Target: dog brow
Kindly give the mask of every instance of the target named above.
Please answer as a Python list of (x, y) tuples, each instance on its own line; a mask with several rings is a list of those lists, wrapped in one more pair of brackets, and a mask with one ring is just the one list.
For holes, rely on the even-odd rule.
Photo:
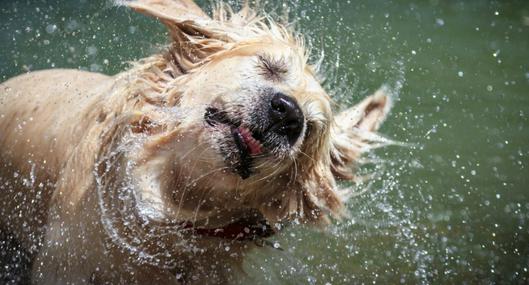
[(273, 81), (277, 81), (281, 80), (288, 71), (286, 60), (283, 58), (275, 58), (267, 54), (263, 54), (258, 56), (259, 61), (258, 66), (260, 70), (260, 74)]

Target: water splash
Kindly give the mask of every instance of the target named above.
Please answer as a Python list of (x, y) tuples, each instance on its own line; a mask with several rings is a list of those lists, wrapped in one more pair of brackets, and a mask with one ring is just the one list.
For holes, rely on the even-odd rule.
[(125, 153), (134, 152), (134, 147), (142, 143), (125, 138), (121, 141), (114, 143), (111, 152), (102, 155), (97, 163), (95, 172), (97, 191), (101, 213), (101, 221), (106, 232), (113, 244), (117, 246), (125, 253), (133, 256), (134, 263), (141, 264), (147, 264), (166, 269), (176, 269), (184, 261), (176, 257), (181, 254), (198, 250), (193, 244), (192, 239), (183, 236), (181, 226), (173, 223), (161, 223), (150, 219), (138, 204), (138, 197), (134, 186), (132, 169), (136, 166), (131, 161), (125, 162)]

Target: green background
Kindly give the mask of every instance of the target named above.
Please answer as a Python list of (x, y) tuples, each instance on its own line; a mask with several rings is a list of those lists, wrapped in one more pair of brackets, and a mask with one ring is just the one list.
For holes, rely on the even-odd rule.
[[(360, 190), (369, 186), (369, 192), (352, 199), (349, 204), (350, 218), (336, 223), (326, 232), (295, 228), (287, 230), (275, 238), (285, 250), (259, 249), (250, 254), (244, 266), (247, 275), (240, 277), (240, 283), (257, 284), (445, 283), (482, 283), (527, 284), (529, 278), (529, 1), (374, 1), (292, 0), (287, 2), (263, 0), (267, 11), (279, 15), (287, 13), (309, 40), (314, 60), (324, 52), (325, 87), (342, 106), (352, 105), (384, 84), (392, 91), (396, 105), (381, 131), (387, 137), (409, 144), (380, 149), (368, 156), (369, 163), (360, 170), (364, 173), (376, 173), (372, 184), (355, 186)], [(12, 1), (0, 0), (0, 82), (27, 71), (57, 67), (78, 68), (112, 74), (125, 70), (130, 62), (159, 51), (166, 42), (165, 28), (156, 21), (134, 13), (109, 1)], [(209, 2), (201, 1), (208, 11)]]

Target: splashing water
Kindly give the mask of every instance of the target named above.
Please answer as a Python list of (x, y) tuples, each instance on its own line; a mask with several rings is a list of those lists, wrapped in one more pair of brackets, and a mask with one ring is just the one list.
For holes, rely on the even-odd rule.
[[(289, 228), (273, 239), (286, 251), (263, 248), (251, 252), (243, 266), (247, 274), (240, 277), (240, 283), (264, 284), (439, 283), (527, 283), (529, 278), (529, 204), (527, 167), (529, 154), (529, 76), (529, 24), (529, 5), (523, 1), (499, 2), (437, 1), (333, 1), (292, 0), (288, 1), (260, 1), (265, 10), (279, 17), (287, 14), (299, 31), (305, 34), (312, 52), (312, 61), (317, 62), (323, 54), (321, 72), (325, 87), (337, 102), (336, 109), (346, 108), (385, 84), (395, 100), (395, 108), (381, 131), (387, 137), (406, 145), (382, 148), (364, 158), (366, 163), (359, 168), (359, 174), (371, 178), (353, 187), (358, 194), (349, 203), (349, 218), (337, 222), (326, 232), (298, 226)], [(57, 67), (77, 68), (114, 74), (127, 68), (129, 62), (157, 52), (166, 42), (165, 29), (155, 21), (136, 14), (109, 1), (65, 1), (47, 0), (36, 3), (14, 1), (0, 5), (0, 55), (0, 75), (3, 81), (25, 71)], [(102, 187), (114, 182), (105, 169), (110, 164), (123, 164), (120, 159), (125, 150), (133, 147), (124, 141), (121, 151), (102, 155), (97, 173), (98, 195), (105, 228), (113, 244), (136, 256), (138, 262), (169, 268), (179, 266), (165, 254), (177, 248), (195, 250), (192, 239), (182, 244), (167, 244), (162, 237), (177, 234), (176, 227), (161, 227), (130, 214), (136, 205), (124, 202), (139, 201), (126, 178), (120, 187)], [(12, 263), (26, 264), (24, 251), (14, 242), (4, 238), (1, 232), (0, 265), (8, 264), (8, 272), (0, 270), (0, 280), (20, 270)], [(29, 187), (40, 187), (31, 176), (16, 178)], [(121, 165), (122, 177), (130, 177), (131, 165)], [(6, 262), (6, 252), (15, 252), (10, 261)], [(207, 1), (199, 1), (200, 6), (208, 7)], [(141, 245), (138, 239), (150, 242)]]

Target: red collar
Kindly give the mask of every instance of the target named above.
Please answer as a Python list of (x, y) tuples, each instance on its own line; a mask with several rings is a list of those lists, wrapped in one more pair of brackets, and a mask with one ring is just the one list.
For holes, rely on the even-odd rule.
[(202, 236), (213, 237), (231, 240), (244, 241), (251, 241), (269, 237), (275, 234), (277, 232), (265, 221), (261, 221), (252, 225), (241, 221), (238, 221), (222, 227), (216, 228), (195, 227), (192, 222), (183, 222), (182, 225), (183, 229), (192, 231), (194, 234)]

